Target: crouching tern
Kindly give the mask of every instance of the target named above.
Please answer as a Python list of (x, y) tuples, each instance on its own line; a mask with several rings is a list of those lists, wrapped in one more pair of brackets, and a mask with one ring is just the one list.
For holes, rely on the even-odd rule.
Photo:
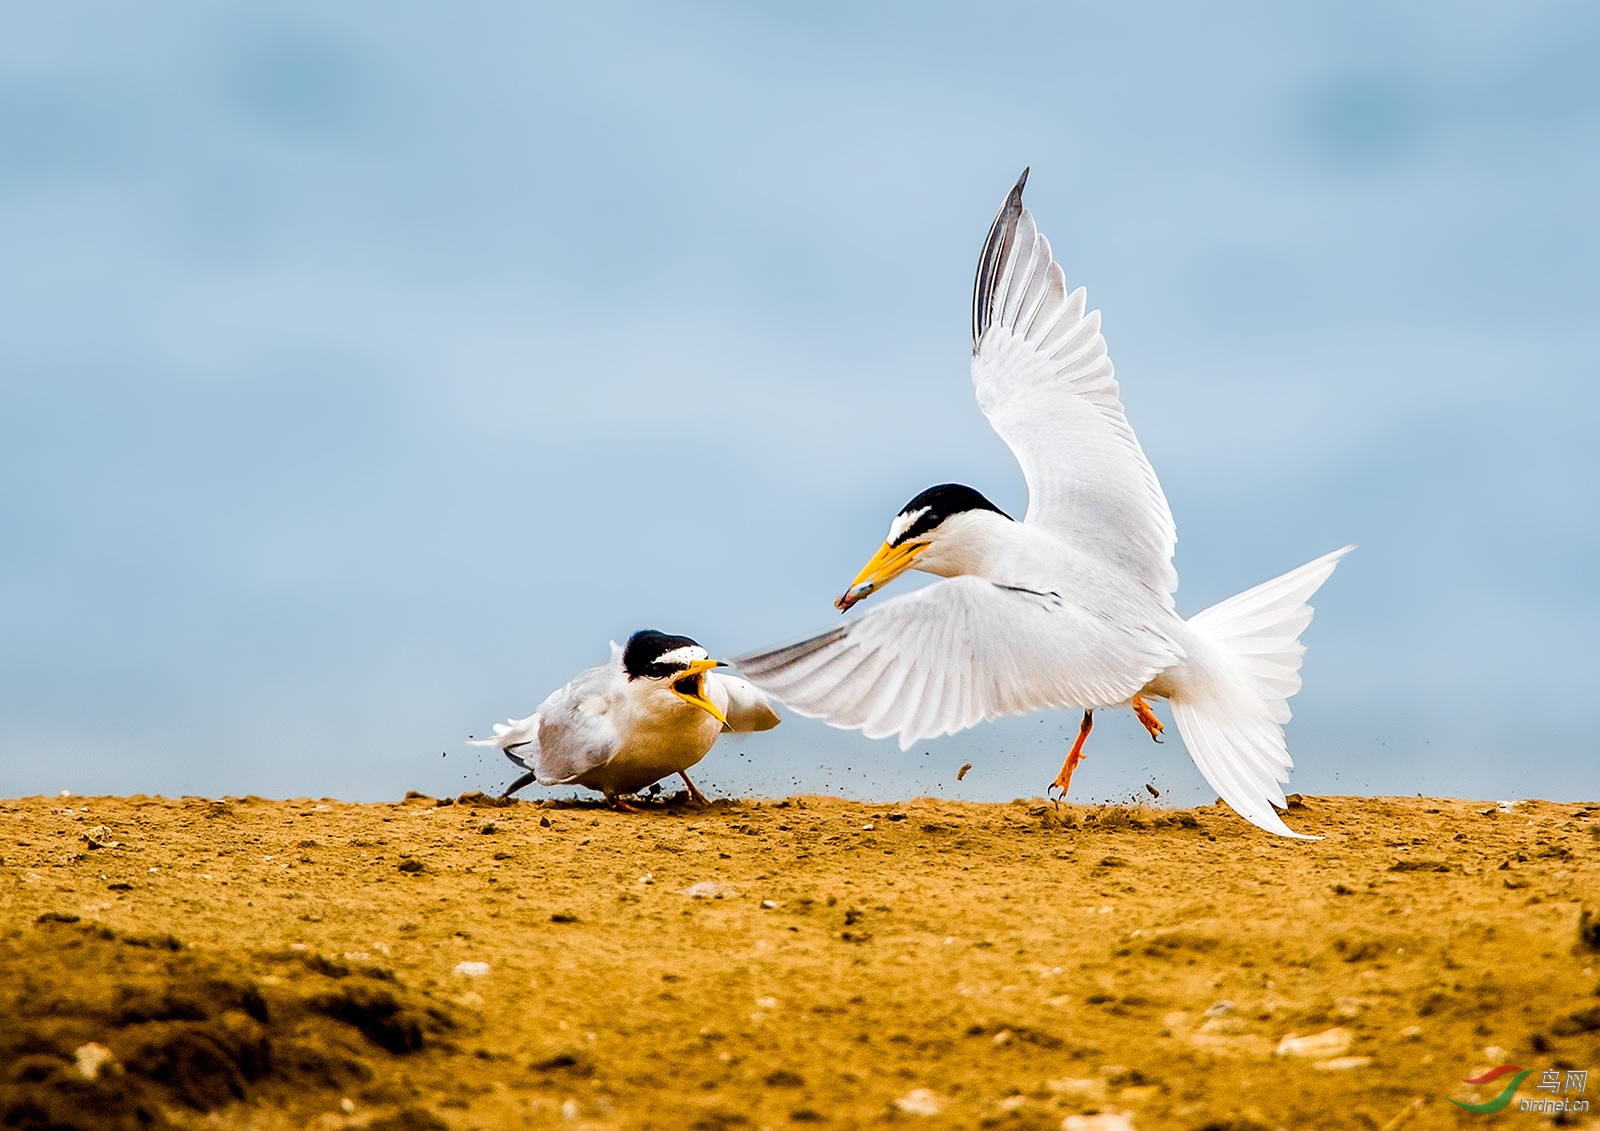
[(675, 772), (682, 778), (692, 799), (704, 805), (707, 801), (685, 773), (705, 756), (722, 732), (768, 731), (781, 721), (764, 694), (747, 682), (713, 670), (724, 665), (691, 638), (646, 630), (632, 634), (625, 647), (612, 642), (610, 662), (586, 670), (546, 698), (534, 715), (494, 726), (494, 738), (470, 740), (475, 745), (500, 747), (511, 761), (527, 770), (500, 795), (505, 798), (533, 781), (546, 786), (576, 784), (600, 791), (616, 808), (630, 809), (620, 795), (634, 793)]
[(795, 711), (877, 738), (898, 734), (901, 748), (999, 717), (1069, 706), (1084, 710), (1079, 733), (1052, 787), (1066, 793), (1097, 709), (1128, 705), (1157, 742), (1164, 729), (1146, 700), (1165, 697), (1186, 747), (1205, 780), (1245, 819), (1276, 834), (1296, 836), (1279, 817), (1290, 765), (1281, 727), (1291, 718), (1287, 700), (1301, 687), (1302, 633), (1313, 617), (1309, 601), (1348, 546), (1183, 620), (1175, 610), (1174, 522), (1162, 489), (1124, 413), (1096, 310), (1085, 314), (1086, 290), (1066, 291), (1062, 270), (1022, 201), (1026, 169), (992, 223), (979, 260), (972, 303), (972, 377), (979, 406), (1021, 465), (1030, 496), (1026, 517), (1019, 523), (971, 487), (946, 483), (918, 494), (892, 519), (886, 539), (835, 605), (844, 612), (912, 567), (945, 579), (794, 645), (734, 659), (741, 672)]

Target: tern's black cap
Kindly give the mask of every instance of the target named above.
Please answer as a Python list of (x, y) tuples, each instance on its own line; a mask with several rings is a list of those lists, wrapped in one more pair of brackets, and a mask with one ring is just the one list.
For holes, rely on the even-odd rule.
[(655, 630), (643, 630), (633, 634), (629, 639), (623, 653), (623, 665), (629, 679), (644, 677), (657, 678), (668, 678), (687, 667), (687, 662), (673, 663), (661, 663), (661, 656), (686, 648), (703, 648), (693, 639), (683, 636), (665, 634)]
[(895, 546), (927, 533), (955, 514), (977, 510), (985, 510), (998, 514), (1007, 519), (1011, 517), (974, 489), (960, 484), (942, 484), (927, 489), (917, 495), (901, 509), (900, 515), (917, 515), (913, 522), (893, 540)]

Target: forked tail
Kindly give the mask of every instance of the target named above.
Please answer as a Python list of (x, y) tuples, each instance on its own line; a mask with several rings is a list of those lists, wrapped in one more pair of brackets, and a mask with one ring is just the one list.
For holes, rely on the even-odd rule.
[(536, 713), (521, 720), (511, 719), (505, 724), (494, 724), (494, 738), (468, 740), (472, 745), (500, 747), (508, 759), (527, 771), (515, 780), (500, 796), (502, 800), (527, 785), (539, 780), (540, 749), (539, 738), (540, 715)]
[(536, 713), (524, 719), (509, 719), (507, 723), (493, 725), (494, 737), (484, 739), (468, 739), (470, 745), (500, 747), (508, 759), (518, 765), (531, 769), (538, 759), (539, 749), (538, 743), (540, 715)]
[(1298, 638), (1313, 618), (1313, 609), (1307, 602), (1332, 573), (1339, 559), (1355, 547), (1349, 545), (1202, 611), (1187, 622), (1196, 636), (1181, 684), (1170, 698), (1174, 719), (1194, 762), (1217, 793), (1246, 820), (1270, 832), (1302, 839), (1318, 839), (1291, 831), (1273, 808), (1286, 806), (1283, 790), (1292, 761), (1287, 752), (1282, 727), (1292, 718), (1287, 700), (1301, 688), (1300, 669), (1305, 648)]

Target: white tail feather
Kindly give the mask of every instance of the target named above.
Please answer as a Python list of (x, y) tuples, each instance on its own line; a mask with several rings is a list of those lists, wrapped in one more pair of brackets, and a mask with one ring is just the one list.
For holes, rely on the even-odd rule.
[(1273, 808), (1286, 805), (1283, 790), (1292, 761), (1286, 750), (1282, 727), (1292, 718), (1287, 699), (1301, 688), (1300, 669), (1305, 648), (1298, 638), (1313, 618), (1308, 600), (1332, 573), (1339, 559), (1355, 547), (1349, 545), (1202, 611), (1187, 622), (1197, 637), (1180, 685), (1170, 698), (1174, 719), (1194, 762), (1217, 793), (1246, 820), (1270, 832), (1302, 839), (1320, 839), (1291, 831)]
[(498, 723), (493, 725), (494, 737), (483, 739), (468, 739), (469, 744), (501, 748), (510, 760), (527, 768), (533, 768), (528, 758), (537, 759), (539, 751), (538, 738), (540, 715), (536, 713), (520, 720), (511, 719), (505, 724)]

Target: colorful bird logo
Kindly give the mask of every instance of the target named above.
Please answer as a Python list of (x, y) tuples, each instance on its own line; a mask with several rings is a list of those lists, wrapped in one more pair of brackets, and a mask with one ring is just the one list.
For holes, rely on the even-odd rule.
[(1490, 1083), (1509, 1074), (1516, 1073), (1500, 1094), (1493, 1099), (1480, 1103), (1469, 1103), (1451, 1098), (1450, 1102), (1466, 1110), (1483, 1114), (1495, 1113), (1506, 1107), (1511, 1101), (1519, 1085), (1534, 1069), (1523, 1069), (1515, 1065), (1503, 1065), (1492, 1069), (1477, 1077), (1464, 1079), (1465, 1083), (1477, 1085)]

